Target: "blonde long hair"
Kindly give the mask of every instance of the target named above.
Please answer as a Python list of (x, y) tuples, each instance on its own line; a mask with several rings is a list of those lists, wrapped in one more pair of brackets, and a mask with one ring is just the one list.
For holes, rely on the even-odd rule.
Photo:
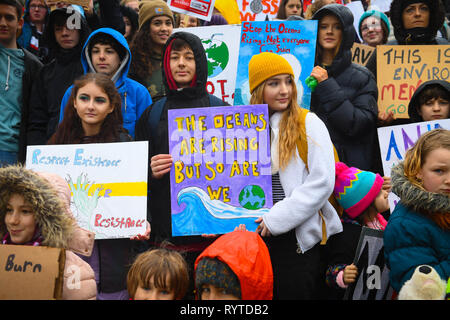
[[(294, 77), (290, 75), (292, 86), (292, 91), (291, 100), (287, 109), (283, 111), (283, 112), (280, 124), (279, 137), (279, 151), (280, 168), (282, 169), (286, 167), (289, 161), (295, 152), (297, 140), (301, 137), (306, 137), (305, 123), (301, 123), (301, 113), (302, 111), (297, 101), (297, 90)], [(267, 79), (259, 85), (253, 92), (250, 100), (250, 104), (264, 104), (264, 90), (267, 80)]]

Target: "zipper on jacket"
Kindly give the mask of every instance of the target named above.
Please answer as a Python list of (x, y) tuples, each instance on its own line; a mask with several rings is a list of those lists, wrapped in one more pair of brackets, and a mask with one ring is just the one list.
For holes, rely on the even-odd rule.
[(297, 249), (296, 250), (297, 254), (303, 254), (304, 253), (299, 243), (297, 241), (296, 246), (297, 244)]

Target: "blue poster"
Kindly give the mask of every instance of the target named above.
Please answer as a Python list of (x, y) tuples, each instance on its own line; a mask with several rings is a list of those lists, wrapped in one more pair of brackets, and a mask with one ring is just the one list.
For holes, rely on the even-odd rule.
[(310, 109), (311, 90), (306, 86), (305, 80), (311, 73), (314, 66), (317, 32), (317, 20), (297, 20), (295, 21), (266, 21), (244, 22), (242, 24), (240, 39), (240, 47), (234, 101), (234, 105), (245, 105), (249, 104), (250, 98), (250, 93), (248, 79), (248, 65), (250, 60), (253, 56), (262, 52), (271, 52), (276, 53), (282, 56), (291, 64), (295, 76), (298, 94), (298, 104), (306, 109)]

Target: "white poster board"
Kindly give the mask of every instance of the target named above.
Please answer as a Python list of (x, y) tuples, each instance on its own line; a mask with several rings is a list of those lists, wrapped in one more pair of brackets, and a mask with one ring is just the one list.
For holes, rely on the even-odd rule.
[[(450, 129), (450, 119), (444, 119), (442, 120), (438, 120), (401, 125), (378, 128), (378, 134), (381, 157), (384, 174), (386, 176), (391, 176), (391, 168), (395, 165), (404, 160), (406, 151), (412, 147), (421, 135), (431, 130), (438, 128)], [(392, 191), (389, 195), (390, 210), (393, 211), (399, 199)]]
[(376, 10), (384, 13), (390, 11), (390, 7), (392, 0), (371, 0), (370, 2), (370, 6), (368, 10)]
[(364, 13), (365, 11), (361, 1), (354, 1), (356, 2), (351, 2), (345, 5), (352, 11), (352, 12), (354, 19), (354, 20), (353, 24), (357, 35), (361, 42), (362, 42), (362, 40), (359, 34), (358, 27), (359, 29), (359, 21), (361, 17)]
[(207, 55), (208, 69), (208, 78), (206, 88), (209, 93), (230, 104), (233, 105), (239, 53), (241, 25), (222, 25), (218, 26), (195, 27), (174, 29), (174, 32), (182, 31), (189, 32), (198, 36), (201, 40)]
[(90, 144), (56, 145), (27, 146), (26, 168), (34, 171), (51, 172), (59, 175), (67, 181), (72, 192), (71, 203), (71, 209), (80, 227), (94, 232), (97, 239), (127, 238), (140, 234), (144, 234), (146, 229), (147, 205), (148, 141), (143, 142), (134, 142)]

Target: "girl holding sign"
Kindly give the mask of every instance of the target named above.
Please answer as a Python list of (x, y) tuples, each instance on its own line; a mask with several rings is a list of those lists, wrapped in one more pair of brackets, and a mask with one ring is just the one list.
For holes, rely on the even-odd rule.
[[(335, 166), (332, 143), (325, 125), (316, 115), (301, 108), (297, 103), (297, 92), (292, 68), (285, 59), (274, 53), (264, 52), (252, 57), (249, 63), (249, 80), (251, 95), (250, 104), (268, 104), (270, 116), (271, 144), (272, 184), (274, 205), (269, 212), (255, 221), (260, 224), (257, 231), (263, 236), (268, 247), (272, 262), (274, 277), (274, 299), (315, 299), (321, 276), (321, 249), (319, 243), (324, 244), (329, 236), (342, 231), (342, 225), (333, 206), (327, 201), (333, 190)], [(297, 151), (297, 143), (299, 139), (307, 139), (307, 163), (304, 162)]]
[(348, 165), (373, 172), (374, 149), (373, 145), (376, 134), (376, 123), (378, 114), (377, 101), (378, 89), (374, 78), (369, 70), (352, 62), (351, 51), (355, 37), (352, 12), (345, 6), (337, 4), (331, 4), (323, 7), (314, 14), (313, 19), (319, 20), (317, 41), (316, 60), (311, 76), (317, 80), (318, 84), (311, 96), (311, 109), (325, 124), (339, 156), (340, 160)]
[(450, 239), (450, 130), (436, 129), (422, 135), (413, 147), (407, 151), (404, 161), (393, 167), (391, 173), (393, 185), (393, 192), (401, 198), (390, 218), (384, 233), (384, 247), (387, 264), (390, 270), (390, 282), (393, 289), (398, 293), (406, 281), (410, 279), (416, 268), (421, 265), (431, 265), (446, 282), (450, 275), (450, 251), (449, 247)]
[[(75, 82), (68, 102), (66, 106), (62, 122), (48, 144), (74, 144), (120, 142), (126, 142), (131, 141), (131, 137), (127, 134), (122, 124), (121, 99), (114, 83), (108, 76), (100, 73), (87, 73)], [(128, 239), (106, 239), (95, 241), (94, 249), (92, 255), (85, 259), (95, 271), (98, 289), (97, 299), (128, 299), (126, 288), (127, 267), (132, 261), (133, 243)], [(138, 240), (149, 239), (150, 226), (147, 221), (147, 231), (145, 235), (139, 235), (132, 239)]]

